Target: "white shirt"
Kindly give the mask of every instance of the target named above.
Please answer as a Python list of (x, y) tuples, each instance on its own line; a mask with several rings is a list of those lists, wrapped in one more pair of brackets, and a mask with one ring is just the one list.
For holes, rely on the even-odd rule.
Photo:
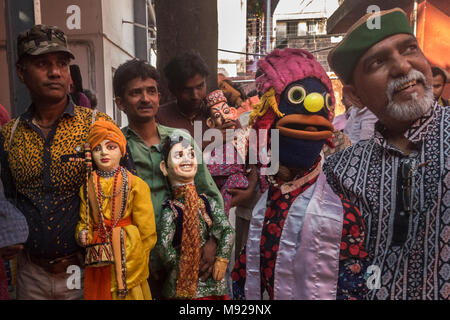
[(371, 138), (374, 134), (374, 130), (375, 124), (379, 119), (366, 107), (362, 108), (362, 109), (352, 106), (346, 113), (348, 116), (346, 124), (344, 129), (344, 133), (348, 136), (353, 144), (354, 144), (361, 140), (366, 140)]

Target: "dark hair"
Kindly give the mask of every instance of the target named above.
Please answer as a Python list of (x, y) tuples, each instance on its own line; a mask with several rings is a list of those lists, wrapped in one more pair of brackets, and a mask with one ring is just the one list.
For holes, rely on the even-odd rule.
[(170, 61), (164, 68), (164, 73), (168, 81), (169, 87), (177, 89), (182, 88), (186, 82), (188, 80), (198, 74), (206, 78), (209, 75), (208, 66), (199, 54), (193, 51), (189, 51), (177, 56)]
[(182, 143), (182, 146), (185, 148), (191, 145), (190, 141), (184, 136), (180, 135), (178, 136), (174, 136), (166, 137), (162, 144), (161, 155), (162, 153), (162, 158), (164, 161), (167, 168), (169, 153), (173, 146), (179, 143)]
[(74, 85), (75, 91), (76, 92), (83, 92), (83, 90), (82, 77), (80, 69), (78, 65), (74, 64), (75, 65), (70, 65), (70, 74)]
[(98, 102), (96, 95), (93, 92), (88, 89), (84, 89), (84, 94), (86, 95), (90, 102), (92, 110), (93, 108), (94, 110), (97, 106)]
[(438, 75), (442, 75), (444, 81), (444, 85), (446, 83), (447, 79), (446, 75), (442, 69), (437, 67), (433, 67), (431, 68), (432, 72), (432, 76), (434, 77)]
[(127, 84), (132, 80), (137, 78), (146, 79), (150, 78), (156, 81), (158, 87), (160, 77), (158, 72), (155, 67), (151, 66), (147, 61), (138, 59), (134, 59), (126, 62), (119, 66), (114, 75), (113, 79), (113, 83), (114, 95), (117, 97), (122, 97), (124, 96)]
[(72, 80), (74, 88), (74, 92), (70, 94), (73, 100), (76, 105), (79, 105), (79, 93), (84, 93), (83, 89), (82, 78), (80, 69), (78, 65), (74, 64), (75, 65), (70, 65), (70, 73)]

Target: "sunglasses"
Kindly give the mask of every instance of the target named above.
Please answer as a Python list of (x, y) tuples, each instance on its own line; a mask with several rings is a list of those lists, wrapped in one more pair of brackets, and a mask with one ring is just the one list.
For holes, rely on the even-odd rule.
[(393, 232), (392, 245), (402, 245), (406, 242), (408, 233), (409, 219), (410, 215), (414, 214), (414, 210), (413, 203), (416, 191), (415, 184), (415, 174), (417, 170), (431, 163), (429, 161), (419, 164), (417, 160), (413, 158), (400, 159), (400, 163), (397, 180), (396, 209), (394, 220), (394, 228)]
[(414, 175), (419, 166), (417, 160), (412, 158), (400, 159), (400, 164), (398, 172), (396, 202), (396, 210), (394, 220), (394, 228), (393, 232), (392, 245), (403, 245), (407, 240), (409, 221), (409, 217), (414, 213), (413, 204), (415, 194), (414, 181)]

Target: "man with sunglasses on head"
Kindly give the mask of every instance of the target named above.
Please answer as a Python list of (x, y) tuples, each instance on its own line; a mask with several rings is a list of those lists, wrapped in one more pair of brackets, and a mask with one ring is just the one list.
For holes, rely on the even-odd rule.
[(96, 117), (110, 118), (105, 114), (93, 114), (92, 110), (74, 105), (69, 95), (70, 73), (69, 65), (74, 56), (67, 47), (67, 39), (63, 32), (55, 26), (38, 25), (18, 35), (17, 44), (18, 54), (17, 75), (28, 89), (32, 102), (27, 111), (3, 127), (0, 137), (1, 176), (6, 195), (24, 215), (28, 224), (29, 236), (17, 258), (17, 298), (29, 300), (83, 299), (83, 256), (74, 236), (79, 216), (79, 190), (85, 178), (85, 167), (83, 161), (71, 161), (71, 159), (82, 160), (84, 153), (84, 148), (91, 124)]
[[(372, 266), (366, 285), (369, 289), (368, 299), (427, 299), (434, 300), (450, 298), (450, 201), (450, 109), (439, 107), (433, 96), (431, 68), (419, 46), (404, 12), (399, 8), (364, 16), (350, 28), (345, 38), (329, 53), (328, 60), (332, 68), (344, 83), (343, 93), (354, 106), (365, 106), (378, 117), (374, 136), (368, 140), (361, 141), (343, 151), (328, 158), (324, 167), (329, 183), (337, 194), (342, 193), (360, 209), (366, 226), (366, 246)], [(381, 28), (371, 28), (372, 19), (379, 19)]]

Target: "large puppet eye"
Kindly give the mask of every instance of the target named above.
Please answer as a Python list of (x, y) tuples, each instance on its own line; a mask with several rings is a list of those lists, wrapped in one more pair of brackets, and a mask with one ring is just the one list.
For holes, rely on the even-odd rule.
[(332, 109), (333, 104), (332, 101), (331, 96), (328, 92), (325, 97), (325, 102), (328, 109), (329, 110), (331, 111)]
[(289, 102), (293, 104), (298, 104), (302, 103), (305, 98), (306, 94), (306, 93), (305, 89), (301, 86), (293, 86), (288, 90), (287, 97)]

